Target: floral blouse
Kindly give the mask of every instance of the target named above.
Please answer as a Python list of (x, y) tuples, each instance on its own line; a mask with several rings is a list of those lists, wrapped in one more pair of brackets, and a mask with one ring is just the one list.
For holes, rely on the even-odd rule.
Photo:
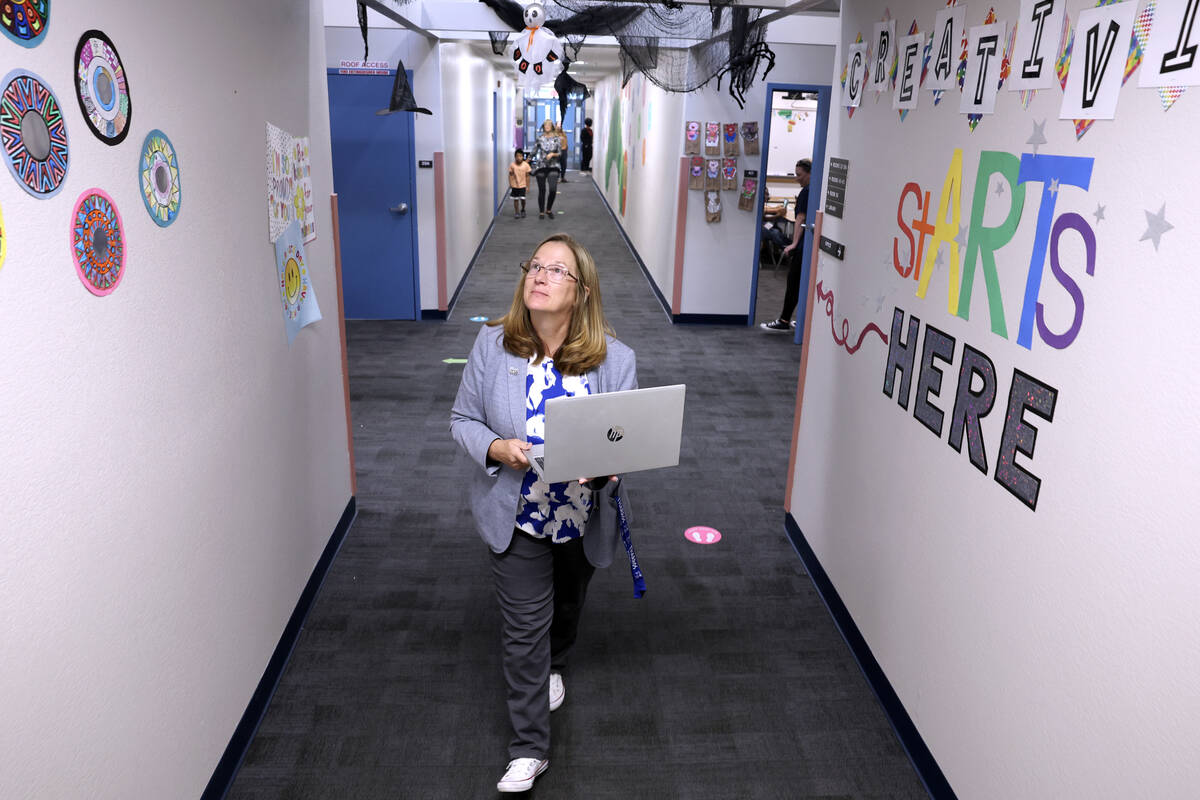
[[(592, 504), (590, 490), (576, 481), (548, 484), (540, 480), (531, 468), (526, 473), (520, 492), (515, 527), (536, 538), (548, 538), (556, 544), (582, 537)], [(547, 358), (535, 365), (531, 356), (526, 377), (526, 430), (528, 441), (533, 444), (544, 444), (545, 420), (545, 401), (554, 397), (583, 395), (591, 393), (586, 375), (564, 377), (554, 366), (552, 359)]]

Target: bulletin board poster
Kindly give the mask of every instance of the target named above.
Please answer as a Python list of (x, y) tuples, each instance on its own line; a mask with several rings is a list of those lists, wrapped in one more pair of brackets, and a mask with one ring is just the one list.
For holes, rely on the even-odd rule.
[[(814, 253), (811, 312), (789, 511), (851, 612), (960, 797), (1173, 796), (1149, 763), (1186, 762), (1190, 785), (1200, 778), (1200, 761), (1173, 755), (1173, 743), (1200, 741), (1200, 717), (1165, 710), (1196, 706), (1170, 687), (1192, 687), (1200, 662), (1195, 636), (1183, 623), (1200, 599), (1193, 575), (1200, 562), (1200, 508), (1195, 487), (1200, 470), (1200, 339), (1196, 326), (1200, 279), (1200, 160), (1194, 153), (1200, 118), (1200, 33), (1192, 0), (929, 2), (878, 3), (844, 0), (833, 80), (852, 79), (866, 42), (890, 12), (898, 37), (893, 90), (867, 94), (853, 111), (831, 114), (826, 154), (853, 164), (854, 190), (840, 217), (823, 214), (821, 235), (849, 244), (845, 261)], [(1155, 682), (1135, 704), (1151, 734), (1126, 749), (1104, 739), (1116, 730), (1143, 729), (1130, 721), (1091, 724), (1077, 708), (1036, 708), (1038, 698), (1086, 697), (1095, 719), (1107, 719), (1105, 677), (1074, 666), (1119, 650), (1131, 675), (1152, 651)], [(1068, 764), (1077, 748), (1129, 757), (1097, 759), (1093, 770), (1062, 770), (1051, 790), (1036, 780), (1043, 764)], [(991, 698), (958, 713), (937, 700), (965, 680), (987, 686)], [(924, 652), (906, 651), (900, 631), (930, 631)], [(1005, 669), (1032, 649), (1039, 668)], [(988, 753), (992, 767), (967, 767), (970, 753)]]
[(296, 211), (296, 187), (293, 146), (294, 136), (267, 121), (266, 126), (266, 168), (269, 241), (275, 242), (291, 222), (298, 219)]

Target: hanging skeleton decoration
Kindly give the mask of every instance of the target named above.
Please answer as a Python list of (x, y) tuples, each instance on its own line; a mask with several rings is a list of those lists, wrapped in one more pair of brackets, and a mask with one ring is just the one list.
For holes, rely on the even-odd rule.
[(569, 92), (587, 95), (586, 88), (566, 73), (574, 52), (578, 52), (579, 42), (567, 43), (561, 37), (595, 35), (608, 35), (642, 14), (645, 9), (640, 7), (592, 9), (575, 14), (565, 19), (548, 19), (542, 2), (535, 0), (524, 7), (515, 0), (481, 0), (506, 24), (516, 31), (516, 35), (492, 33), (493, 46), (498, 54), (497, 39), (511, 37), (505, 52), (514, 65), (518, 84), (525, 88), (533, 88), (553, 81), (564, 112)]
[(557, 36), (545, 27), (545, 12), (541, 2), (534, 1), (525, 7), (523, 14), (524, 28), (509, 45), (508, 55), (516, 67), (518, 85), (524, 88), (534, 88), (552, 80), (564, 69), (564, 49)]

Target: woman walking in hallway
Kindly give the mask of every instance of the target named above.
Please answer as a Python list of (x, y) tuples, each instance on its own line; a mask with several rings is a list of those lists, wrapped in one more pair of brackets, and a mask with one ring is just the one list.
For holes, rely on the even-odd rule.
[(543, 440), (546, 399), (637, 388), (634, 351), (614, 338), (603, 313), (596, 267), (590, 254), (568, 234), (554, 234), (541, 243), (522, 267), (509, 311), (502, 319), (481, 328), (469, 357), (451, 413), (451, 435), (476, 464), (468, 485), (471, 510), (479, 533), (490, 549), (493, 583), (502, 618), (502, 660), (513, 736), (508, 747), (509, 763), (496, 788), (502, 792), (526, 792), (549, 765), (550, 715), (565, 699), (564, 671), (576, 637), (586, 590), (594, 569), (611, 564), (619, 530), (613, 503), (621, 482), (615, 477), (545, 484), (530, 467), (526, 452)]
[[(538, 187), (539, 219), (544, 219), (548, 216), (553, 218), (553, 207), (557, 190), (557, 184), (560, 176), (559, 163), (561, 144), (552, 121), (548, 119), (543, 122), (540, 135), (536, 139), (531, 160), (534, 166), (534, 174)], [(547, 183), (549, 186), (547, 198)]]

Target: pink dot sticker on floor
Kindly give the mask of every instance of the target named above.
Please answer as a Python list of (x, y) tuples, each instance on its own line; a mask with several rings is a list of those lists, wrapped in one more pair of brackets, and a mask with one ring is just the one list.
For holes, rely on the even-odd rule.
[(722, 539), (720, 532), (713, 528), (705, 526), (695, 526), (687, 529), (684, 533), (685, 538), (694, 543), (701, 544), (714, 544)]

